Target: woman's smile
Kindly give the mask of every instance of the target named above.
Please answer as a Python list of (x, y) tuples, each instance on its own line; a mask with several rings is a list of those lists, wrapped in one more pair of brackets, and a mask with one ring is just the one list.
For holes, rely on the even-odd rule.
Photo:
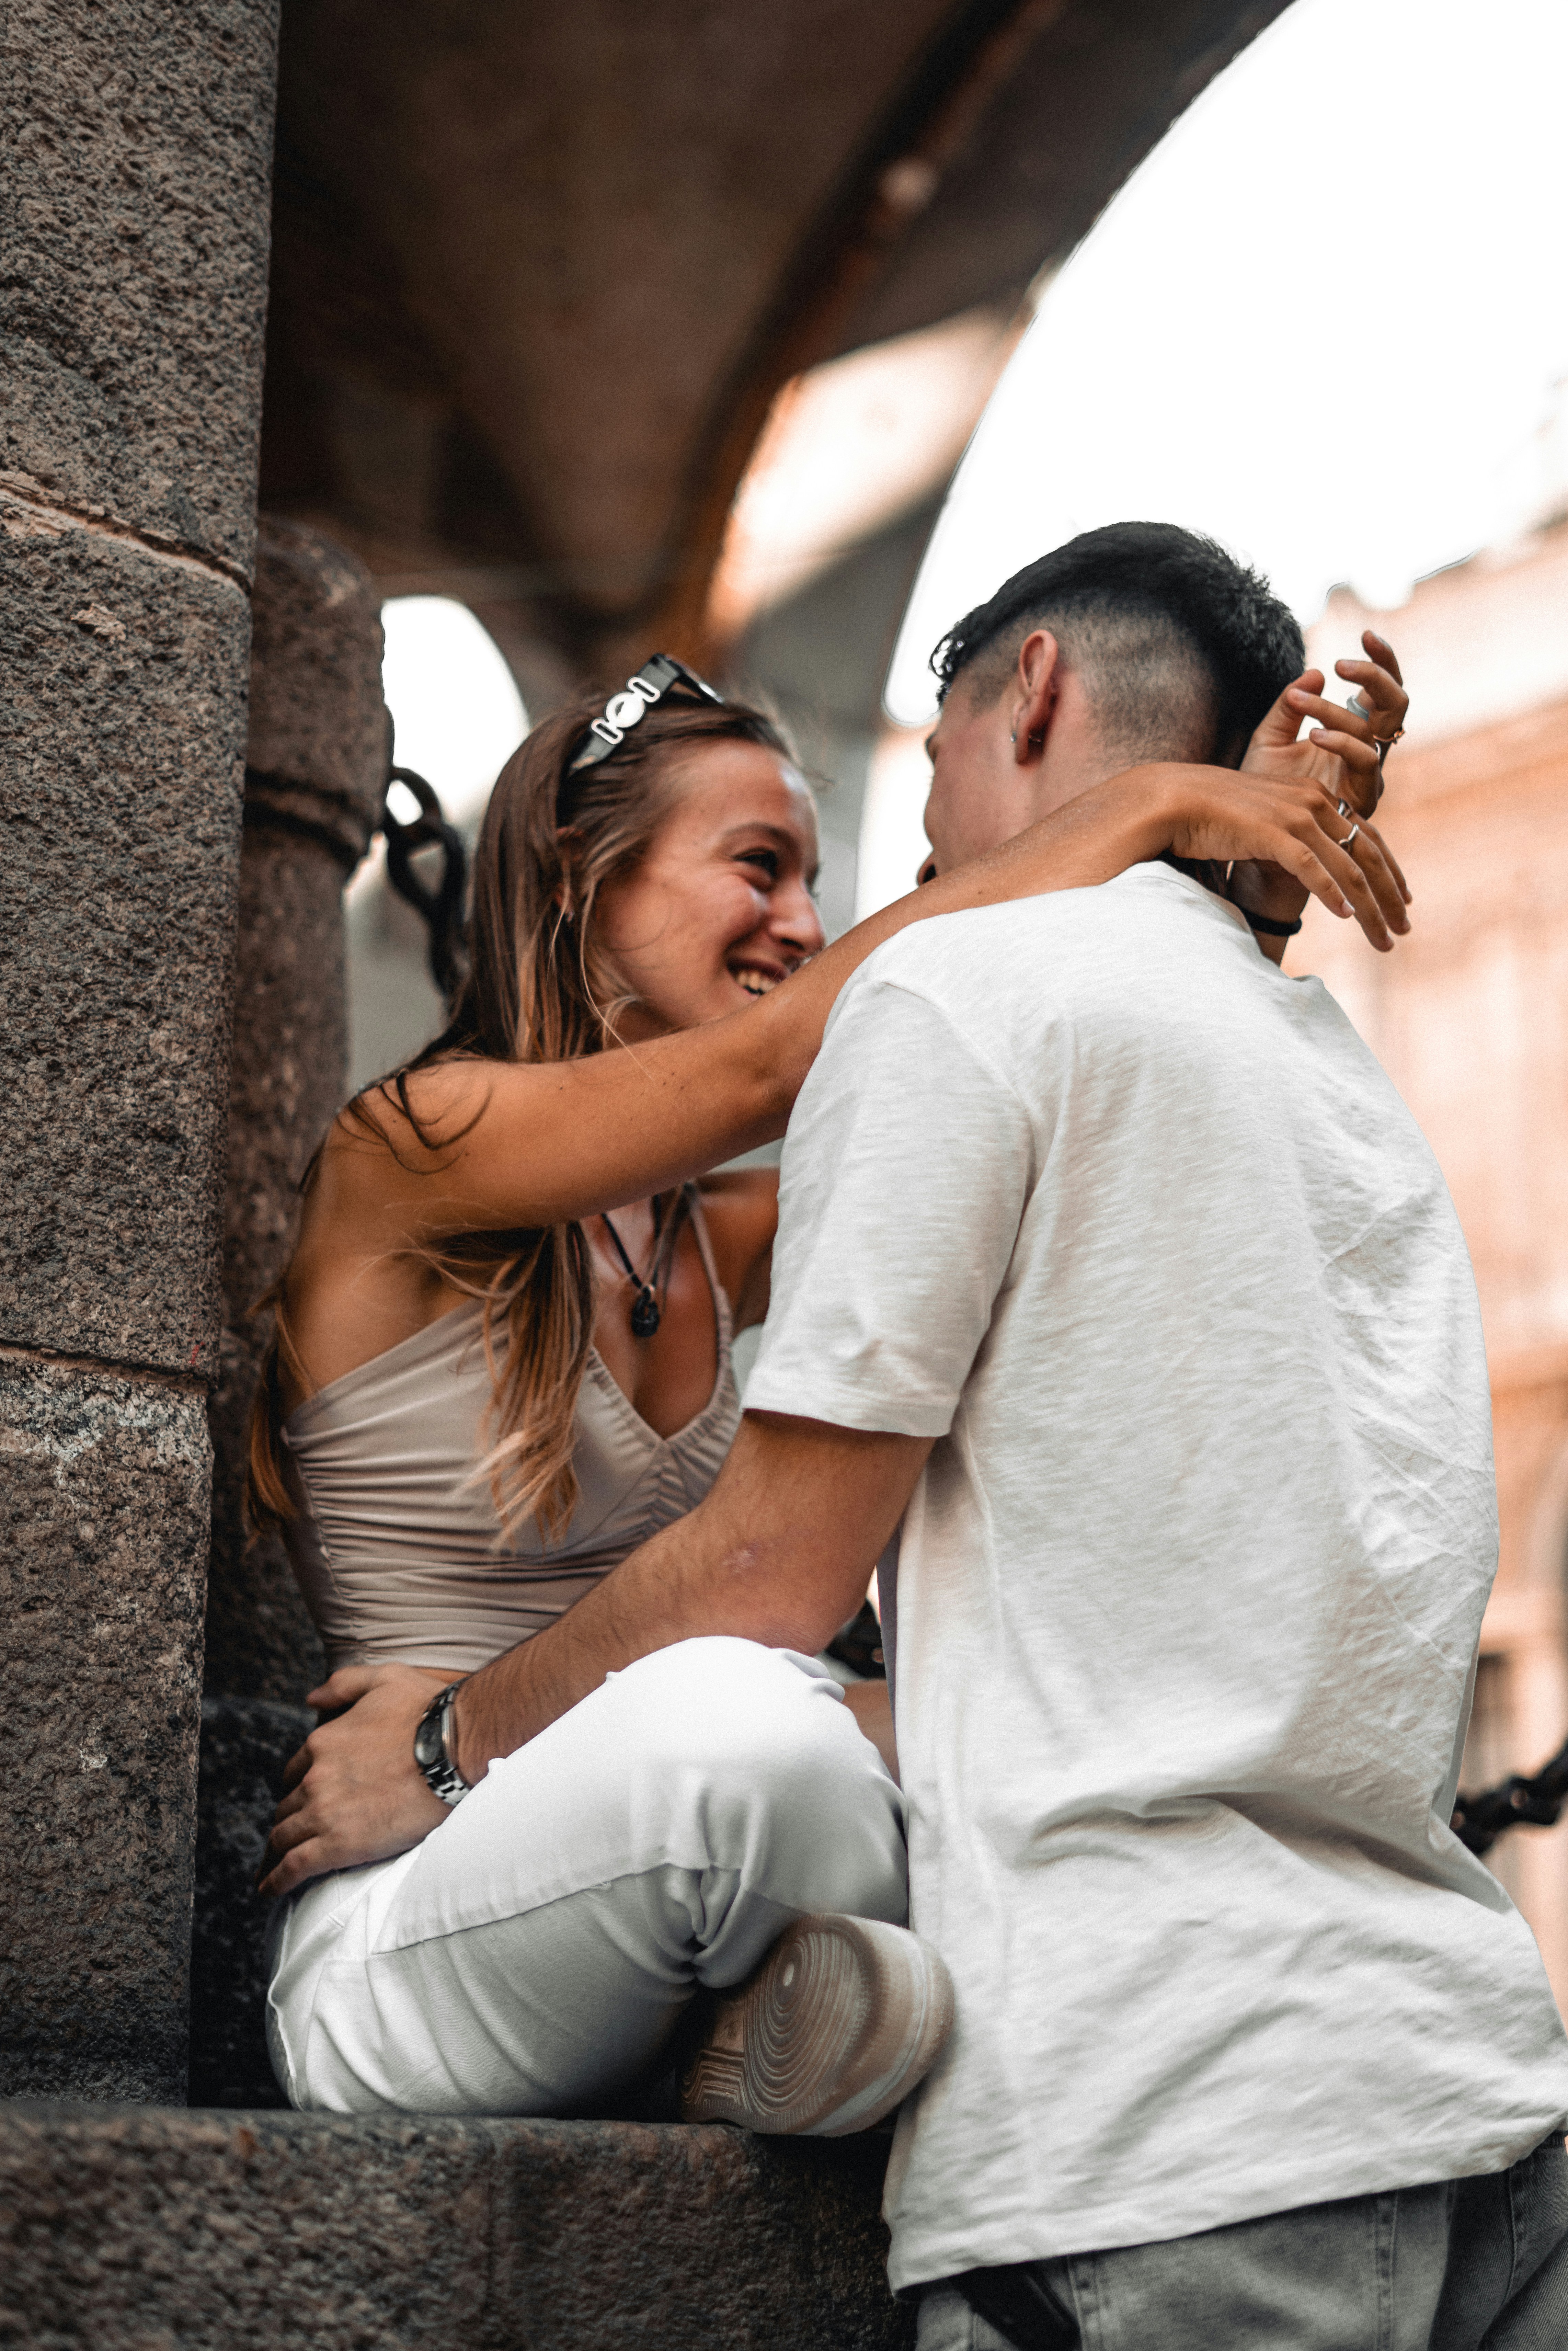
[(799, 967), (800, 957), (788, 967), (774, 963), (765, 963), (753, 956), (730, 958), (726, 967), (749, 997), (759, 998), (770, 992)]
[(672, 809), (634, 872), (608, 883), (599, 898), (600, 930), (632, 1004), (617, 1018), (617, 1033), (625, 1042), (701, 1024), (768, 995), (825, 945), (811, 889), (819, 856), (815, 810), (803, 777), (776, 754), (756, 745), (724, 742), (686, 756)]

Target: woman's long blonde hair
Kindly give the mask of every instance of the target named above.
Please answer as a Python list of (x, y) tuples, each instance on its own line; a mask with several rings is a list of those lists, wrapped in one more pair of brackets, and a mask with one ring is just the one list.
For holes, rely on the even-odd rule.
[[(601, 700), (578, 702), (538, 725), (507, 763), (495, 785), (476, 852), (467, 973), (445, 1030), (417, 1056), (369, 1088), (340, 1114), (398, 1155), (403, 1129), (426, 1151), (453, 1148), (470, 1129), (437, 1135), (413, 1107), (406, 1083), (411, 1073), (455, 1058), (536, 1063), (580, 1058), (617, 1042), (615, 1020), (631, 1001), (597, 934), (600, 893), (638, 865), (671, 807), (681, 751), (726, 738), (761, 746), (786, 759), (793, 756), (777, 723), (752, 705), (665, 701), (653, 706), (608, 757), (573, 776), (567, 770)], [(483, 1338), (493, 1383), (485, 1460), (502, 1527), (509, 1533), (530, 1516), (550, 1535), (560, 1531), (575, 1505), (574, 1420), (592, 1333), (594, 1290), (588, 1244), (580, 1223), (532, 1228), (453, 1231), (423, 1253), (450, 1283), (484, 1301)], [(311, 1385), (289, 1330), (286, 1276), (264, 1300), (276, 1317), (252, 1413), (247, 1502), (255, 1525), (275, 1524), (298, 1514), (282, 1459), (283, 1364), (303, 1388)]]

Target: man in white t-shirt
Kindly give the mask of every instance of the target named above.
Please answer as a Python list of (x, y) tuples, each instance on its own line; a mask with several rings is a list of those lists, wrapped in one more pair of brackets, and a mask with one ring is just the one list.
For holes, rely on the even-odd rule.
[[(903, 1520), (892, 1638), (898, 1741), (909, 1823), (913, 1925), (944, 1954), (957, 1990), (954, 2036), (902, 2116), (887, 2187), (895, 2288), (956, 2281), (923, 2303), (921, 2351), (992, 2343), (1352, 2346), (1568, 2342), (1568, 2049), (1529, 1929), (1448, 1827), (1497, 1540), (1487, 1371), (1470, 1263), (1441, 1175), (1408, 1110), (1318, 980), (1288, 978), (1259, 953), (1241, 914), (1190, 875), (1155, 863), (1102, 887), (917, 926), (878, 951), (842, 996), (787, 1141), (774, 1298), (747, 1409), (932, 1442)], [(971, 852), (995, 803), (980, 747), (1072, 728), (1098, 708), (1106, 757), (1127, 739), (1102, 676), (1145, 620), (1147, 678), (1117, 663), (1120, 699), (1204, 697), (1203, 643), (1183, 660), (1182, 549), (1159, 627), (1159, 553), (1146, 529), (1077, 542), (1006, 587), (946, 641), (929, 830), (939, 858)]]
[[(1296, 907), (1275, 874), (1242, 877), (1245, 915), (1202, 874), (1155, 862), (1104, 885), (919, 924), (880, 948), (844, 990), (789, 1131), (771, 1310), (739, 1439), (708, 1500), (628, 1560), (559, 1625), (465, 1682), (452, 1708), (458, 1772), (472, 1780), (647, 1654), (711, 1634), (810, 1653), (842, 1622), (902, 1517), (890, 1641), (915, 1928), (947, 1963), (957, 2020), (942, 2055), (901, 2114), (886, 2190), (894, 2288), (921, 2294), (920, 2351), (1522, 2351), (1568, 2341), (1568, 2047), (1526, 1925), (1448, 1827), (1497, 1540), (1486, 1364), (1469, 1258), (1439, 1171), (1400, 1098), (1317, 980), (1287, 978), (1272, 959)], [(1189, 533), (1143, 524), (1088, 535), (1017, 577), (946, 641), (928, 830), (939, 862), (957, 861), (1141, 758), (1229, 759), (1301, 660), (1295, 625), (1253, 576)], [(1365, 726), (1303, 690), (1323, 752), (1364, 762)], [(1386, 735), (1395, 688), (1375, 659), (1346, 665)], [(1347, 820), (1343, 861), (1380, 862)]]

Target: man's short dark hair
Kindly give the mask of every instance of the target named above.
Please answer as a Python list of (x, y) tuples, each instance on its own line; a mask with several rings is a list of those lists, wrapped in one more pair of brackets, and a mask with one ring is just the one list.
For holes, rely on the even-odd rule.
[(993, 596), (957, 622), (931, 659), (944, 701), (958, 677), (970, 673), (973, 691), (984, 700), (1000, 693), (1028, 634), (1043, 626), (1058, 637), (1065, 660), (1082, 673), (1102, 732), (1117, 750), (1140, 757), (1235, 758), (1280, 694), (1305, 665), (1300, 624), (1261, 578), (1212, 540), (1169, 523), (1126, 522), (1083, 533), (1012, 576)]

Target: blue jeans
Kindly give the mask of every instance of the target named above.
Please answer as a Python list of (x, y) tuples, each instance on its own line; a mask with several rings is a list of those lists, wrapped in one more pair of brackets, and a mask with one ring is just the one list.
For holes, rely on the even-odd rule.
[(1568, 2351), (1568, 2154), (1559, 2133), (1505, 2171), (1296, 2209), (1169, 2241), (1051, 2259), (1011, 2272), (971, 2273), (967, 2291), (1008, 2322), (1002, 2333), (949, 2282), (927, 2289), (921, 2303), (916, 2351)]

